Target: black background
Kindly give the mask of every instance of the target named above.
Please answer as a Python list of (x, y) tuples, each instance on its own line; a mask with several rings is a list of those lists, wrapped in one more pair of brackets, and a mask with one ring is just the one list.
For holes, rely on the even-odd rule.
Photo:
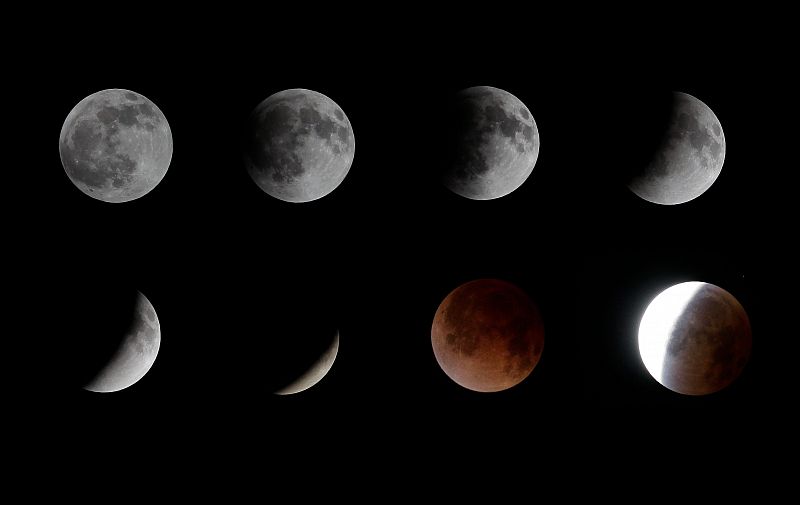
[[(25, 142), (36, 181), (35, 197), (24, 199), (18, 218), (25, 286), (28, 352), (24, 356), (26, 409), (45, 431), (66, 426), (64, 436), (86, 440), (94, 429), (151, 431), (159, 436), (234, 445), (256, 440), (274, 450), (345, 429), (356, 446), (393, 440), (416, 428), (433, 435), (457, 426), (512, 419), (539, 432), (524, 440), (591, 440), (603, 419), (621, 427), (676, 418), (688, 423), (719, 417), (742, 428), (746, 419), (771, 419), (781, 408), (768, 379), (779, 338), (765, 312), (764, 265), (771, 260), (772, 211), (761, 189), (768, 167), (780, 162), (766, 146), (764, 96), (781, 95), (781, 43), (747, 31), (711, 34), (688, 22), (659, 31), (621, 29), (585, 18), (536, 16), (532, 9), (502, 22), (463, 19), (458, 13), (415, 14), (386, 7), (345, 25), (335, 13), (209, 11), (151, 22), (107, 23), (105, 14), (86, 15), (47, 35), (45, 47), (15, 54), (23, 96), (36, 97), (37, 113), (23, 118), (39, 134)], [(747, 310), (754, 332), (753, 356), (742, 375), (726, 390), (704, 397), (682, 396), (663, 388), (649, 376), (637, 354), (636, 328), (647, 303), (664, 288), (689, 279), (710, 282), (730, 291)], [(454, 384), (438, 367), (430, 347), (430, 325), (438, 304), (455, 286), (482, 276), (515, 282), (539, 304), (546, 329), (543, 358), (525, 382), (505, 392), (478, 395)], [(252, 108), (272, 93), (295, 87), (315, 90), (332, 98), (349, 116), (356, 140), (355, 161), (342, 186), (318, 201), (292, 205), (266, 195), (250, 180), (240, 159), (239, 132)], [(62, 169), (55, 143), (64, 118), (81, 99), (99, 90), (117, 87), (137, 91), (159, 105), (173, 129), (174, 155), (165, 179), (145, 197), (121, 205), (90, 199), (74, 187)], [(540, 130), (541, 150), (534, 172), (518, 190), (498, 200), (479, 202), (458, 197), (439, 185), (436, 176), (448, 119), (441, 106), (456, 90), (486, 84), (511, 92), (529, 107)], [(687, 92), (705, 102), (721, 120), (728, 147), (720, 178), (700, 198), (678, 206), (658, 206), (638, 198), (625, 187), (621, 176), (639, 161), (650, 136), (648, 112), (670, 90)], [(134, 386), (113, 394), (92, 394), (70, 383), (70, 356), (98, 307), (83, 301), (120, 287), (141, 290), (155, 307), (161, 324), (162, 345), (152, 370)], [(304, 393), (285, 397), (272, 395), (263, 378), (278, 339), (297, 338), (290, 317), (318, 319), (341, 329), (340, 356), (324, 380)]]

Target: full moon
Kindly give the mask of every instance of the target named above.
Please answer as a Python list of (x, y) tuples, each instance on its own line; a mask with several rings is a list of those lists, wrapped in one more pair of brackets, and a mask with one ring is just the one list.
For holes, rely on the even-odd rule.
[(531, 299), (519, 288), (507, 282), (494, 279), (480, 279), (463, 284), (451, 292), (440, 304), (434, 318), (431, 333), (432, 346), (437, 362), (445, 373), (458, 384), (470, 390), (481, 392), (494, 392), (508, 389), (524, 380), (532, 371), (540, 359), (544, 342), (544, 329), (538, 309)]
[(698, 99), (688, 94), (677, 92), (673, 93), (669, 119), (662, 140), (650, 163), (645, 166), (629, 180), (628, 186), (636, 195), (650, 202), (665, 205), (681, 204), (695, 199), (709, 189), (721, 172), (725, 156), (726, 145), (723, 131), (719, 121), (711, 109)]
[(443, 179), (444, 185), (457, 194), (473, 200), (489, 200), (507, 195), (522, 185), (532, 172), (539, 154), (539, 135), (537, 126), (529, 109), (515, 96), (503, 90), (487, 86), (480, 86), (466, 89), (457, 94), (455, 108), (455, 128), (451, 155), (453, 159), (451, 165), (445, 168)]
[(730, 293), (714, 285), (702, 282), (685, 282), (671, 287), (660, 293), (648, 306), (639, 325), (638, 340), (641, 357), (648, 372), (660, 383), (672, 391), (688, 395), (705, 395), (724, 389), (739, 376), (750, 356), (752, 344), (751, 329), (747, 315), (742, 306)]
[(74, 107), (65, 120), (60, 134), (60, 155), (63, 167), (73, 184), (84, 193), (96, 199), (108, 202), (125, 202), (136, 199), (150, 192), (165, 176), (172, 157), (173, 145), (171, 130), (164, 115), (155, 104), (140, 94), (121, 89), (108, 89), (94, 94), (84, 99)]
[(159, 351), (161, 337), (159, 320), (151, 303), (142, 293), (138, 293), (134, 310), (128, 328), (120, 338), (111, 334), (107, 338), (118, 339), (111, 348), (117, 348), (114, 352), (110, 353), (109, 358), (97, 371), (88, 383), (84, 385), (84, 389), (95, 392), (114, 392), (127, 388), (141, 379), (151, 368)]
[(337, 356), (339, 345), (339, 333), (337, 332), (329, 348), (324, 351), (313, 365), (290, 384), (275, 392), (275, 394), (284, 395), (299, 393), (313, 386), (323, 379), (332, 367)]
[(290, 89), (272, 95), (259, 104), (251, 114), (245, 141), (245, 161), (248, 173), (256, 184), (269, 195), (287, 202), (306, 202), (315, 200), (327, 195), (340, 185), (350, 170), (354, 157), (355, 142), (351, 125), (343, 110), (329, 98), (317, 92), (303, 89)]

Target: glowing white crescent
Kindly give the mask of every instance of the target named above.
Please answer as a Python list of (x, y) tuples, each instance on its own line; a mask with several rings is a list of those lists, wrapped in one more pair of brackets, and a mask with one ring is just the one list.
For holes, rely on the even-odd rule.
[(644, 364), (651, 375), (658, 381), (663, 384), (663, 369), (665, 353), (677, 322), (693, 298), (702, 288), (706, 283), (693, 281), (675, 285), (663, 291), (651, 301), (646, 310), (640, 323), (638, 334), (638, 342), (640, 354)]

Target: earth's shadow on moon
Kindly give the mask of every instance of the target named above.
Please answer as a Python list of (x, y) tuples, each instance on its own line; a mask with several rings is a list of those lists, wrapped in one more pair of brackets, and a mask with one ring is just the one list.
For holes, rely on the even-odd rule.
[[(656, 379), (667, 388), (680, 394), (701, 396), (721, 391), (735, 382), (746, 366), (752, 348), (752, 335), (749, 321), (746, 311), (735, 297), (719, 286), (704, 283), (688, 302), (682, 313), (675, 321), (661, 367), (661, 377)], [(702, 359), (703, 367), (686, 361)]]
[[(510, 95), (525, 108), (535, 126), (537, 152), (535, 165), (527, 176), (509, 191), (489, 197), (466, 196), (454, 191), (452, 185), (457, 172), (461, 172), (479, 146), (476, 142), (481, 133), (476, 124), (486, 120), (486, 112), (477, 105), (473, 96), (464, 93), (482, 87), (483, 78), (477, 81), (469, 79), (456, 84), (433, 91), (413, 106), (428, 112), (426, 121), (421, 121), (414, 129), (414, 135), (420, 142), (420, 149), (412, 151), (424, 153), (424, 157), (409, 161), (409, 166), (414, 168), (414, 175), (406, 180), (397, 180), (401, 184), (409, 182), (414, 186), (403, 191), (412, 191), (420, 197), (425, 198), (434, 206), (459, 206), (461, 210), (473, 208), (475, 201), (492, 201), (494, 205), (507, 205), (508, 197), (521, 191), (530, 191), (539, 166), (538, 136), (539, 130), (536, 112), (528, 108), (530, 104), (524, 102), (532, 97), (525, 94), (512, 94), (516, 91), (512, 83), (490, 83), (486, 85), (489, 94), (495, 93), (499, 96)], [(499, 128), (495, 122), (494, 127)]]
[[(282, 390), (293, 383), (317, 364), (324, 353), (329, 350), (337, 334), (336, 325), (331, 318), (320, 313), (325, 311), (309, 307), (299, 310), (295, 309), (281, 310), (281, 314), (266, 336), (269, 351), (266, 356), (264, 385), (267, 391), (274, 393)], [(308, 389), (300, 392), (301, 394), (315, 388), (317, 382)], [(315, 315), (309, 311), (317, 311)], [(324, 381), (324, 375), (320, 382)]]
[(296, 88), (276, 92), (260, 102), (253, 110), (249, 117), (243, 153), (245, 166), (254, 183), (267, 194), (284, 201), (298, 203), (317, 200), (329, 194), (339, 186), (346, 177), (353, 163), (355, 144), (352, 126), (344, 111), (329, 97), (315, 91)]
[[(616, 109), (610, 119), (611, 133), (617, 132), (618, 138), (610, 138), (606, 141), (612, 144), (618, 144), (620, 148), (614, 150), (620, 169), (611, 172), (616, 186), (628, 193), (627, 186), (631, 179), (645, 171), (662, 145), (665, 136), (671, 124), (677, 95), (670, 90), (643, 90), (636, 92), (627, 92), (623, 95), (615, 97)], [(614, 162), (610, 159), (604, 159), (603, 163)]]
[(664, 290), (676, 284), (697, 280), (724, 287), (739, 302), (746, 312), (754, 335), (758, 333), (758, 311), (755, 305), (755, 289), (746, 260), (719, 247), (705, 246), (694, 248), (667, 246), (655, 249), (639, 245), (589, 255), (584, 261), (584, 268), (600, 273), (594, 285), (581, 287), (582, 297), (597, 301), (588, 306), (590, 316), (578, 320), (578, 331), (588, 335), (597, 335), (602, 338), (585, 339), (580, 348), (585, 372), (584, 381), (588, 401), (595, 404), (627, 406), (635, 404), (676, 408), (706, 408), (711, 405), (734, 405), (732, 399), (737, 398), (736, 402), (752, 402), (757, 399), (751, 394), (754, 383), (753, 354), (737, 379), (727, 387), (711, 395), (698, 396), (678, 394), (665, 387), (650, 375), (641, 358), (638, 337), (641, 320), (650, 303)]
[(443, 371), (457, 384), (473, 391), (484, 392), (498, 392), (514, 387), (526, 379), (538, 363), (544, 343), (544, 333), (540, 310), (527, 293), (513, 283), (493, 278), (483, 278), (469, 281), (457, 287), (446, 296), (438, 308), (432, 324), (431, 339), (434, 353)]
[[(441, 136), (438, 148), (437, 170), (435, 170), (435, 181), (431, 181), (445, 190), (448, 195), (456, 195), (460, 200), (466, 197), (451, 189), (458, 170), (466, 170), (465, 166), (469, 164), (471, 155), (480, 148), (480, 133), (477, 125), (485, 113), (479, 106), (474, 96), (464, 93), (476, 89), (471, 87), (456, 90), (452, 90), (450, 94), (443, 98), (441, 107), (444, 117), (444, 121), (436, 123), (440, 128), (439, 132)], [(487, 91), (488, 95), (495, 91)], [(477, 198), (469, 197), (471, 201)], [(504, 93), (501, 89), (498, 93)]]
[(82, 387), (90, 383), (104, 367), (108, 365), (119, 349), (125, 342), (138, 320), (138, 313), (137, 309), (140, 295), (136, 289), (129, 289), (113, 286), (95, 286), (90, 288), (79, 289), (64, 300), (61, 326), (64, 338), (69, 339), (69, 370), (64, 371), (69, 384), (75, 387)]
[[(296, 280), (274, 281), (251, 291), (249, 299), (239, 301), (237, 309), (239, 327), (248, 350), (240, 357), (244, 370), (240, 379), (254, 394), (270, 395), (284, 389), (317, 364), (320, 358), (331, 346), (339, 331), (335, 295), (325, 288), (313, 282), (307, 283)], [(302, 396), (318, 389), (336, 368), (335, 360), (332, 368), (318, 383), (298, 393)], [(346, 339), (347, 335), (340, 331), (340, 339)], [(290, 397), (298, 394), (284, 395)]]
[[(428, 291), (428, 297), (413, 310), (429, 314), (428, 318), (421, 319), (413, 332), (419, 340), (415, 355), (407, 358), (411, 361), (419, 360), (417, 353), (427, 353), (426, 365), (429, 371), (424, 381), (420, 382), (418, 394), (427, 395), (437, 403), (441, 402), (448, 407), (460, 406), (470, 409), (478, 405), (504, 408), (515, 405), (524, 409), (534, 397), (540, 405), (559, 405), (568, 398), (560, 394), (560, 388), (567, 384), (579, 389), (581, 377), (575, 374), (571, 357), (577, 351), (571, 338), (570, 327), (575, 323), (573, 310), (563, 310), (574, 303), (571, 285), (558, 270), (542, 268), (549, 261), (542, 257), (532, 261), (529, 256), (525, 256), (530, 265), (525, 270), (497, 268), (495, 261), (472, 262), (450, 271), (443, 271), (436, 281), (436, 288)], [(455, 382), (442, 368), (431, 345), (431, 325), (435, 320), (437, 311), (441, 304), (454, 289), (473, 280), (486, 278), (496, 279), (515, 285), (536, 306), (543, 333), (543, 348), (534, 367), (522, 381), (512, 387), (487, 394), (468, 389)]]
[(440, 89), (428, 96), (420, 103), (415, 104), (419, 109), (429, 111), (429, 120), (420, 122), (413, 133), (422, 143), (420, 151), (426, 154), (422, 160), (408, 160), (415, 173), (411, 177), (398, 183), (411, 183), (404, 191), (413, 191), (435, 203), (441, 203), (445, 201), (458, 202), (466, 199), (449, 190), (443, 182), (444, 178), (448, 171), (458, 160), (458, 151), (461, 144), (462, 131), (466, 126), (459, 128), (459, 124), (464, 125), (467, 113), (458, 95), (460, 91), (468, 86), (464, 85)]

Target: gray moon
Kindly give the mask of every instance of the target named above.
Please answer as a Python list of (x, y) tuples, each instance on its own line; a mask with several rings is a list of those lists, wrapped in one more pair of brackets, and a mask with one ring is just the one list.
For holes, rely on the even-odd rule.
[(630, 179), (628, 186), (636, 195), (650, 202), (665, 205), (681, 204), (695, 199), (709, 189), (721, 172), (725, 157), (726, 143), (721, 124), (711, 109), (698, 99), (686, 93), (674, 92), (669, 121), (664, 136), (650, 163)]
[(170, 164), (173, 150), (173, 142), (171, 130), (165, 116), (155, 104), (140, 94), (122, 89), (108, 89), (94, 94), (84, 99), (73, 108), (62, 126), (60, 138), (60, 155), (63, 167), (73, 184), (84, 193), (96, 199), (114, 203), (134, 200), (150, 192), (164, 177)]
[(670, 390), (687, 395), (704, 395), (716, 392), (730, 385), (741, 373), (749, 359), (752, 347), (751, 327), (745, 310), (732, 295), (720, 287), (705, 282), (685, 282), (673, 286), (663, 291), (651, 302), (643, 315), (638, 334), (639, 350), (645, 367), (658, 382)]
[(122, 339), (118, 348), (110, 359), (88, 383), (84, 385), (84, 389), (95, 392), (114, 392), (127, 388), (141, 379), (151, 368), (157, 356), (160, 346), (161, 335), (159, 321), (153, 306), (142, 293), (138, 293), (133, 322), (126, 336)]
[(339, 334), (338, 331), (330, 346), (319, 358), (312, 366), (289, 385), (275, 392), (275, 394), (282, 395), (287, 395), (301, 392), (317, 384), (329, 371), (332, 367), (338, 353), (339, 343)]
[(263, 101), (253, 110), (245, 137), (245, 162), (248, 173), (256, 184), (269, 195), (287, 202), (306, 202), (316, 200), (329, 194), (340, 185), (350, 170), (354, 157), (355, 142), (351, 125), (343, 110), (331, 99), (317, 92), (303, 89), (290, 89), (274, 94)]
[(453, 165), (446, 169), (443, 179), (444, 185), (457, 194), (473, 200), (489, 200), (507, 195), (522, 185), (532, 172), (538, 158), (540, 142), (538, 128), (528, 108), (512, 94), (500, 89), (480, 85), (463, 90), (456, 96), (457, 118), (454, 159)]

